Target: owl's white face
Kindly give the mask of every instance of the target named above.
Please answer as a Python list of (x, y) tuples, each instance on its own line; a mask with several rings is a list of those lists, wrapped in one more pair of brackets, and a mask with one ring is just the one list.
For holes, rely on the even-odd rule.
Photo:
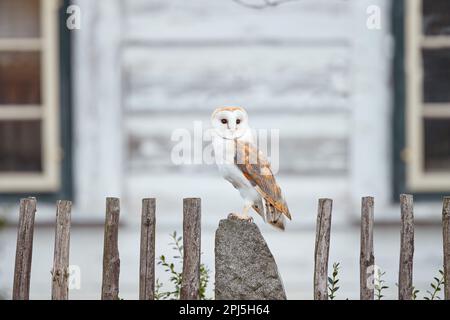
[(237, 107), (223, 107), (215, 110), (213, 114), (211, 119), (212, 125), (216, 133), (221, 137), (225, 139), (237, 139), (241, 137), (246, 134), (249, 128), (248, 120), (248, 116), (245, 110), (241, 108)]

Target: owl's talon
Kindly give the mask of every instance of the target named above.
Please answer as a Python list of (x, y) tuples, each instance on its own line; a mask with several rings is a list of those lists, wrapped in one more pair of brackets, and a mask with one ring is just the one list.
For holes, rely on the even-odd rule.
[(230, 213), (228, 216), (228, 219), (233, 220), (244, 221), (249, 222), (253, 222), (253, 218), (249, 216), (245, 215), (242, 215), (234, 213)]

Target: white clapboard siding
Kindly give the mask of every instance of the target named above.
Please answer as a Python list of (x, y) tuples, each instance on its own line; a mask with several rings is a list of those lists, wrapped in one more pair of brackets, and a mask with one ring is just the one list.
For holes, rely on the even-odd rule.
[(172, 47), (126, 47), (123, 56), (123, 84), (125, 109), (132, 111), (145, 111), (179, 112), (183, 111), (208, 110), (213, 106), (226, 105), (244, 105), (249, 110), (278, 112), (282, 110), (296, 112), (307, 109), (347, 109), (349, 105), (350, 76), (349, 63), (349, 47), (330, 45), (330, 47), (297, 45), (249, 45), (235, 46), (206, 44), (206, 45)]
[[(280, 177), (288, 177), (294, 181), (309, 181), (296, 187), (302, 194), (310, 192), (308, 186), (316, 181), (317, 191), (312, 196), (329, 194), (328, 189), (339, 188), (340, 197), (358, 205), (362, 194), (372, 194), (377, 197), (379, 207), (388, 206), (390, 176), (389, 163), (391, 74), (390, 19), (390, 0), (301, 0), (262, 10), (249, 9), (229, 0), (100, 0), (96, 1), (76, 0), (82, 11), (82, 29), (75, 32), (75, 114), (76, 189), (80, 211), (90, 215), (102, 212), (104, 194), (114, 195), (127, 194), (126, 207), (143, 190), (153, 184), (155, 174), (159, 173), (158, 183), (164, 183), (166, 176), (183, 174), (186, 183), (196, 181), (199, 174), (207, 178), (213, 171), (213, 167), (197, 166), (176, 167), (169, 158), (174, 142), (169, 139), (176, 128), (191, 128), (194, 120), (207, 122), (214, 107), (225, 105), (242, 105), (248, 109), (253, 128), (280, 129)], [(381, 7), (382, 30), (369, 30), (366, 25), (368, 7), (374, 5)], [(161, 201), (176, 201), (184, 187), (182, 182), (170, 185), (170, 190)], [(200, 187), (197, 182), (190, 190), (195, 195)], [(344, 213), (357, 213), (357, 205)], [(343, 185), (337, 185), (335, 180), (344, 181)], [(374, 170), (366, 170), (368, 163)]]
[[(285, 40), (302, 39), (325, 44), (346, 39), (351, 32), (351, 19), (347, 19), (351, 13), (353, 1), (335, 0), (302, 0), (263, 10), (256, 10), (243, 7), (232, 0), (170, 0), (126, 0), (124, 4), (124, 38), (128, 41), (142, 42), (155, 41), (167, 42), (172, 41), (192, 41), (213, 40), (217, 42), (226, 40), (235, 42), (262, 39)], [(263, 0), (242, 0), (257, 3)]]
[[(346, 175), (348, 157), (348, 143), (347, 139), (350, 125), (348, 114), (339, 112), (325, 114), (321, 113), (298, 114), (296, 115), (282, 114), (275, 117), (256, 111), (250, 120), (254, 129), (279, 130), (279, 174), (298, 174), (311, 176)], [(125, 128), (127, 140), (127, 158), (125, 162), (128, 173), (141, 173), (151, 175), (158, 172), (191, 172), (207, 174), (211, 174), (211, 170), (216, 170), (215, 166), (201, 165), (177, 165), (170, 161), (172, 149), (180, 140), (170, 140), (174, 129), (180, 129), (189, 132), (193, 144), (194, 121), (200, 121), (202, 131), (209, 128), (209, 110), (204, 116), (194, 113), (181, 116), (175, 115), (152, 115), (150, 121), (148, 117), (138, 115), (129, 117), (126, 122)], [(205, 137), (203, 145), (207, 146), (211, 142)], [(272, 156), (274, 149), (269, 148), (267, 155)], [(313, 125), (320, 122), (322, 126)], [(268, 138), (271, 132), (267, 131)]]
[(128, 173), (149, 175), (159, 172), (177, 172), (210, 174), (214, 166), (197, 165), (177, 166), (169, 158), (175, 142), (169, 140), (173, 130), (179, 128), (191, 129), (193, 120), (202, 120), (208, 125), (208, 117), (215, 107), (225, 105), (242, 105), (249, 111), (253, 126), (268, 129), (281, 129), (279, 153), (280, 174), (303, 175), (314, 177), (329, 175), (345, 176), (348, 172), (349, 149), (348, 130), (351, 112), (351, 41), (349, 34), (351, 8), (346, 2), (302, 1), (264, 10), (248, 9), (230, 0), (214, 1), (196, 0), (188, 3), (181, 1), (152, 1), (129, 0), (124, 3), (122, 67), (123, 106), (126, 118), (125, 130), (126, 152), (125, 168)]

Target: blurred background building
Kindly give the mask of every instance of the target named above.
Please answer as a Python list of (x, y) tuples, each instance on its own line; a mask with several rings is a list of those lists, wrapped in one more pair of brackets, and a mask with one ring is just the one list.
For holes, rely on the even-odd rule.
[[(277, 260), (289, 298), (311, 298), (315, 217), (318, 197), (334, 198), (331, 261), (342, 262), (340, 298), (358, 298), (359, 212), (361, 196), (372, 195), (376, 198), (376, 222), (375, 245), (376, 263), (386, 271), (388, 297), (395, 298), (399, 245), (399, 193), (412, 192), (416, 198), (415, 215), (417, 224), (415, 274), (416, 287), (424, 290), (442, 264), (440, 219), (442, 195), (450, 192), (450, 4), (448, 0), (299, 0), (261, 8), (262, 0), (94, 0), (61, 1), (53, 0), (0, 0), (0, 217), (10, 226), (0, 230), (0, 292), (9, 299), (12, 282), (19, 197), (33, 195), (39, 199), (31, 292), (32, 298), (49, 298), (53, 243), (54, 201), (62, 198), (74, 200), (71, 264), (81, 266), (81, 289), (71, 291), (71, 298), (96, 299), (100, 294), (105, 196), (120, 196), (122, 205), (120, 243), (122, 265), (121, 298), (137, 298), (140, 202), (143, 197), (157, 197), (158, 254), (170, 252), (168, 233), (181, 229), (182, 197), (202, 197), (203, 249), (205, 263), (213, 270), (213, 238), (218, 221), (232, 211), (242, 210), (239, 194), (217, 174), (214, 166), (198, 165), (177, 166), (171, 162), (172, 132), (179, 128), (193, 129), (193, 121), (204, 121), (205, 127), (215, 106), (242, 105), (249, 111), (251, 124), (257, 128), (280, 129), (280, 171), (278, 176), (294, 217), (284, 234), (272, 230), (256, 218)], [(78, 19), (80, 28), (68, 28), (66, 19)], [(158, 278), (166, 277), (158, 268)]]

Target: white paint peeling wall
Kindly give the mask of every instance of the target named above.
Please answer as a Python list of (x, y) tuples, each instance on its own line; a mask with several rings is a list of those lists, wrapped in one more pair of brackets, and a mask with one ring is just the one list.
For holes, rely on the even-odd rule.
[(121, 29), (121, 13), (119, 0), (96, 1), (84, 0), (78, 0), (74, 3), (79, 5), (82, 13), (82, 29), (74, 31), (74, 41), (73, 45), (74, 55), (74, 125), (75, 131), (74, 152), (75, 156), (74, 165), (75, 192), (77, 216), (87, 219), (103, 217), (106, 196), (121, 196), (122, 188), (123, 121), (121, 105), (121, 70), (120, 63)]
[[(218, 105), (237, 104), (247, 107), (254, 127), (281, 128), (281, 184), (285, 183), (287, 196), (295, 210), (314, 217), (317, 196), (335, 196), (341, 212), (337, 219), (345, 220), (358, 212), (359, 196), (369, 194), (375, 195), (380, 203), (387, 206), (390, 195), (390, 120), (392, 88), (389, 83), (391, 58), (390, 15), (390, 1), (302, 0), (263, 10), (245, 8), (231, 1), (133, 0), (78, 0), (83, 13), (83, 26), (75, 36), (76, 132), (76, 188), (80, 212), (103, 217), (104, 197), (108, 195), (121, 195), (133, 212), (138, 210), (140, 196), (155, 196), (162, 199), (161, 208), (168, 211), (179, 210), (179, 204), (173, 202), (185, 195), (207, 197), (205, 208), (217, 213), (224, 202), (240, 208), (239, 199), (232, 189), (211, 172), (210, 168), (174, 168), (170, 161), (170, 136), (173, 129), (181, 127), (191, 128), (194, 120), (208, 121), (210, 112)], [(376, 4), (381, 8), (382, 30), (368, 30), (366, 8)], [(204, 190), (199, 186), (203, 183), (211, 186)]]
[[(354, 1), (352, 23), (354, 24), (353, 29), (356, 34), (352, 45), (354, 58), (352, 63), (353, 73), (352, 118), (351, 149), (351, 190), (353, 202), (353, 211), (358, 217), (362, 196), (372, 195), (376, 198), (377, 218), (386, 218), (386, 211), (392, 209), (391, 203), (392, 193), (392, 168), (391, 143), (393, 139), (392, 132), (392, 98), (394, 90), (392, 75), (392, 66), (394, 43), (390, 30), (391, 14), (391, 1), (376, 1), (364, 0), (362, 1)], [(371, 30), (363, 26), (367, 20), (366, 9), (375, 4), (381, 9), (381, 30)]]

